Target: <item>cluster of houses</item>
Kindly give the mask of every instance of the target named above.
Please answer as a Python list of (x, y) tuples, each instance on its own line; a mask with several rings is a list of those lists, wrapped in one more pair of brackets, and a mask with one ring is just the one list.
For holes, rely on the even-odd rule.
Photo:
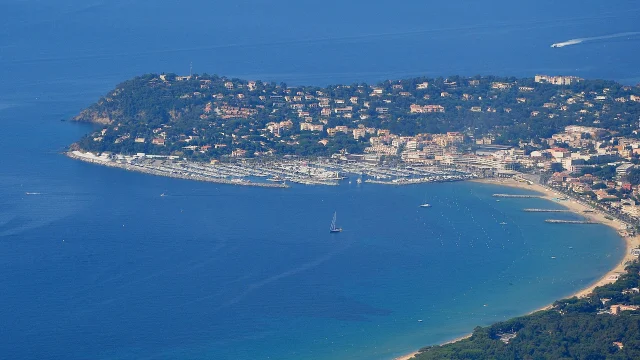
[[(640, 185), (629, 180), (630, 173), (639, 166), (634, 163), (640, 154), (640, 140), (630, 138), (605, 136), (609, 133), (603, 128), (580, 126), (566, 126), (563, 132), (555, 134), (550, 138), (542, 140), (542, 144), (522, 143), (520, 147), (504, 148), (484, 144), (491, 143), (491, 138), (476, 139), (477, 150), (473, 153), (462, 154), (446, 153), (441, 159), (442, 163), (480, 168), (491, 170), (498, 176), (514, 176), (517, 169), (526, 169), (530, 171), (552, 173), (548, 180), (548, 184), (580, 196), (589, 195), (607, 209), (640, 220), (640, 206), (636, 205), (636, 200), (640, 198)], [(594, 170), (603, 168), (604, 166), (610, 169), (606, 178), (601, 177), (597, 171), (589, 171), (589, 167)], [(535, 149), (531, 151), (525, 151), (524, 148)]]
[[(605, 314), (618, 315), (624, 311), (635, 311), (640, 309), (640, 306), (636, 305), (614, 304), (609, 304), (612, 300), (609, 298), (602, 298), (600, 300), (603, 305), (609, 307), (605, 310), (600, 311), (601, 314), (607, 313)], [(623, 294), (640, 294), (640, 289), (636, 287), (628, 289), (622, 291)]]
[[(572, 125), (565, 127), (564, 131), (542, 140), (542, 144), (524, 143), (514, 147), (493, 144), (493, 136), (487, 136), (473, 140), (475, 151), (460, 151), (468, 148), (470, 139), (460, 132), (450, 132), (442, 134), (421, 134), (414, 136), (399, 136), (391, 133), (387, 130), (377, 130), (375, 136), (371, 135), (363, 160), (378, 162), (385, 156), (399, 156), (404, 162), (456, 166), (483, 171), (487, 174), (503, 177), (515, 176), (521, 170), (552, 174), (548, 179), (548, 185), (563, 189), (578, 195), (590, 195), (605, 208), (635, 219), (640, 219), (640, 206), (636, 205), (636, 200), (640, 198), (640, 185), (629, 181), (628, 176), (637, 167), (633, 162), (640, 154), (640, 140), (621, 137), (609, 137), (609, 132), (602, 128)], [(599, 177), (597, 172), (581, 171), (586, 168), (598, 168), (607, 167), (616, 170), (606, 178)]]
[(534, 79), (536, 83), (548, 83), (556, 85), (571, 85), (571, 84), (583, 81), (584, 79), (578, 77), (572, 76), (556, 76), (540, 75), (536, 75)]
[[(590, 192), (599, 180), (584, 176), (576, 178), (575, 174), (592, 164), (613, 163), (620, 167), (621, 176), (613, 185), (607, 180), (605, 190), (595, 192), (599, 199), (611, 197), (613, 192), (606, 189), (637, 190), (626, 182), (622, 173), (633, 168), (629, 161), (640, 154), (640, 142), (634, 139), (620, 138), (601, 140), (608, 131), (598, 127), (601, 119), (628, 121), (628, 114), (610, 113), (615, 103), (640, 102), (640, 95), (629, 87), (612, 89), (594, 86), (592, 91), (577, 92), (566, 86), (585, 81), (577, 77), (538, 75), (528, 82), (487, 79), (423, 80), (390, 81), (376, 85), (347, 85), (324, 88), (310, 87), (292, 88), (273, 84), (269, 86), (259, 82), (234, 80), (223, 78), (199, 78), (195, 76), (173, 77), (178, 82), (191, 82), (198, 85), (179, 97), (193, 99), (204, 106), (198, 115), (202, 121), (201, 127), (178, 132), (170, 121), (146, 134), (137, 134), (119, 123), (93, 135), (93, 140), (98, 142), (108, 138), (117, 144), (129, 141), (161, 147), (166, 146), (205, 153), (211, 149), (226, 148), (224, 152), (236, 156), (245, 156), (243, 142), (259, 142), (259, 149), (252, 156), (273, 155), (271, 148), (274, 141), (296, 146), (299, 134), (312, 133), (320, 144), (326, 145), (335, 137), (344, 134), (357, 141), (367, 142), (365, 153), (370, 161), (378, 161), (385, 156), (398, 156), (408, 162), (433, 162), (447, 165), (473, 167), (507, 176), (516, 169), (561, 170), (551, 179), (574, 191)], [(456, 111), (483, 113), (476, 116), (491, 116), (491, 112), (511, 113), (521, 104), (534, 122), (546, 117), (579, 116), (578, 121), (591, 126), (567, 126), (564, 131), (544, 140), (544, 147), (537, 144), (522, 144), (518, 148), (495, 145), (495, 136), (491, 133), (474, 139), (471, 131), (399, 136), (386, 129), (388, 123), (443, 116)], [(536, 83), (557, 85), (559, 89), (539, 103)], [(514, 101), (500, 105), (491, 102), (510, 90)], [(172, 81), (164, 74), (154, 81), (170, 86)], [(178, 109), (171, 112), (171, 121), (179, 121), (182, 115)], [(222, 128), (232, 119), (240, 119), (231, 130)], [(469, 146), (469, 141), (476, 148), (473, 152), (464, 151), (459, 145)], [(475, 91), (480, 85), (485, 90)]]
[(379, 160), (382, 155), (399, 155), (405, 162), (432, 162), (432, 160), (444, 155), (446, 151), (455, 151), (451, 146), (462, 144), (465, 139), (464, 135), (458, 132), (448, 132), (444, 134), (419, 134), (415, 136), (399, 136), (391, 133), (387, 130), (383, 131), (379, 130), (376, 136), (369, 139), (370, 146), (365, 149), (365, 153), (378, 155), (372, 159)]

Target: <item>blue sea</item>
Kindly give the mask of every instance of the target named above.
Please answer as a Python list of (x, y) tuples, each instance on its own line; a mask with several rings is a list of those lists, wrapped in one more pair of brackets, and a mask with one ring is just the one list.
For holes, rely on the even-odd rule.
[[(285, 82), (290, 85), (372, 82), (401, 77), (487, 74), (529, 76), (541, 73), (612, 79), (631, 85), (640, 81), (640, 37), (591, 38), (639, 31), (640, 7), (635, 1), (494, 1), (490, 3), (471, 1), (260, 1), (36, 1), (0, 0), (0, 351), (0, 359), (385, 359), (468, 333), (475, 327), (534, 311), (595, 281), (622, 258), (625, 245), (612, 229), (599, 225), (558, 225), (544, 223), (545, 214), (521, 212), (524, 207), (561, 207), (541, 199), (504, 199), (497, 203), (492, 193), (523, 191), (467, 182), (394, 187), (346, 182), (337, 187), (295, 187), (288, 189), (262, 189), (209, 184), (150, 176), (73, 161), (60, 154), (60, 150), (92, 129), (92, 125), (64, 122), (125, 79), (147, 72), (188, 73), (191, 63), (195, 72)], [(334, 210), (345, 232), (332, 236), (327, 230)], [(549, 45), (572, 39), (586, 39), (582, 43), (553, 50)], [(579, 216), (562, 212), (557, 217), (575, 219)], [(425, 201), (433, 207), (418, 208)]]

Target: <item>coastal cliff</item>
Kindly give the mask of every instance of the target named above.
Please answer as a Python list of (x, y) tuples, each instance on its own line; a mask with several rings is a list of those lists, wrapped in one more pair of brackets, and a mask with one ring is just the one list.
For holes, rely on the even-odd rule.
[(112, 117), (106, 112), (100, 112), (97, 110), (89, 108), (82, 111), (76, 116), (72, 118), (73, 121), (94, 123), (99, 124), (108, 125), (113, 123)]

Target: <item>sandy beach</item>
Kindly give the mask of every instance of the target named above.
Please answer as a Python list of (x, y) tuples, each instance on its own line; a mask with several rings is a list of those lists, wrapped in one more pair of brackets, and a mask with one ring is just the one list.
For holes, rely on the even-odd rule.
[[(541, 198), (557, 203), (566, 207), (571, 211), (591, 221), (603, 224), (611, 227), (616, 230), (625, 241), (626, 245), (625, 255), (617, 265), (598, 280), (587, 287), (567, 297), (584, 297), (592, 293), (595, 288), (607, 284), (612, 283), (617, 279), (617, 275), (624, 272), (626, 263), (635, 259), (630, 250), (640, 246), (640, 235), (632, 236), (624, 236), (620, 233), (626, 229), (626, 224), (616, 220), (611, 220), (606, 218), (604, 213), (586, 204), (568, 198), (563, 194), (538, 184), (519, 181), (512, 179), (480, 179), (471, 181), (483, 183), (518, 188), (538, 192)], [(420, 352), (416, 351), (399, 357), (394, 358), (394, 360), (408, 360), (413, 358)], [(442, 345), (453, 343), (468, 338), (471, 334), (466, 335), (441, 344)], [(551, 304), (534, 311), (532, 313), (550, 308)], [(559, 200), (559, 198), (567, 198), (567, 200)]]
[[(473, 181), (504, 186), (513, 187), (534, 191), (540, 193), (542, 198), (555, 202), (566, 207), (571, 211), (591, 221), (606, 225), (616, 230), (625, 241), (626, 245), (625, 255), (617, 265), (597, 281), (585, 288), (569, 296), (583, 297), (589, 295), (596, 287), (611, 283), (616, 280), (616, 275), (624, 272), (625, 264), (630, 261), (632, 261), (636, 258), (631, 254), (631, 249), (635, 248), (640, 246), (640, 235), (632, 236), (624, 236), (620, 233), (626, 230), (626, 224), (619, 221), (606, 218), (606, 214), (586, 204), (571, 199), (563, 200), (558, 200), (558, 198), (566, 198), (566, 195), (562, 194), (538, 184), (531, 184), (526, 182), (509, 179), (483, 179)], [(590, 211), (594, 212), (585, 212), (585, 210)]]
[(414, 352), (409, 354), (394, 358), (394, 360), (408, 360), (416, 356), (416, 355), (420, 353), (417, 351)]

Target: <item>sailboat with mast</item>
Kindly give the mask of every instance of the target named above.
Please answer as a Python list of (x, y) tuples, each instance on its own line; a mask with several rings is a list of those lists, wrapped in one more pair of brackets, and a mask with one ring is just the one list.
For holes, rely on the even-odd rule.
[[(431, 205), (425, 201), (425, 202), (420, 205), (420, 207), (425, 208), (431, 207)], [(425, 198), (426, 200), (426, 196), (425, 194)]]
[(330, 233), (338, 233), (342, 231), (342, 228), (338, 228), (336, 225), (336, 222), (337, 214), (335, 211), (334, 213), (330, 228)]

